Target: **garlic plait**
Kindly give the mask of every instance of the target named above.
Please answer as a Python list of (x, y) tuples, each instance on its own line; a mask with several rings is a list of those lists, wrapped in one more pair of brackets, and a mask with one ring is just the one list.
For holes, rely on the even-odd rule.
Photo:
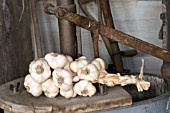
[(90, 82), (86, 80), (82, 80), (78, 82), (74, 85), (74, 87), (73, 88), (75, 92), (76, 93), (81, 96), (90, 96), (90, 97), (94, 95), (96, 93), (96, 89), (94, 85)]
[(70, 63), (70, 70), (75, 73), (77, 73), (79, 69), (80, 69), (87, 65), (88, 63), (89, 65), (89, 62), (85, 56), (81, 56), (83, 57), (80, 57), (74, 61)]
[(98, 70), (94, 64), (89, 64), (87, 65), (81, 69), (79, 69), (77, 74), (80, 79), (89, 80), (87, 81), (92, 81), (92, 82), (96, 80), (97, 79), (98, 79), (99, 74)]
[(27, 92), (31, 93), (33, 96), (37, 97), (41, 95), (42, 93), (42, 85), (34, 81), (34, 80), (30, 75), (29, 73), (25, 78), (24, 83), (25, 89), (26, 87)]
[(73, 77), (72, 73), (67, 70), (59, 68), (58, 68), (54, 70), (52, 74), (52, 78), (56, 86), (60, 88), (60, 90), (65, 91), (69, 91), (72, 87), (72, 75)]
[(53, 98), (57, 96), (59, 92), (59, 88), (55, 85), (52, 79), (53, 78), (51, 78), (47, 79), (43, 84), (42, 82), (42, 89), (45, 95), (50, 98)]
[(39, 59), (37, 59), (31, 62), (29, 66), (29, 72), (32, 78), (38, 83), (42, 83), (46, 80), (51, 76), (51, 72), (50, 67), (45, 59), (41, 58)]
[(66, 98), (76, 97), (74, 96), (78, 95), (74, 92), (73, 87), (68, 91), (64, 91), (60, 90), (60, 95), (61, 95)]
[(52, 69), (60, 68), (64, 68), (66, 65), (68, 60), (67, 59), (65, 55), (51, 52), (51, 53), (46, 54), (45, 57), (45, 58)]

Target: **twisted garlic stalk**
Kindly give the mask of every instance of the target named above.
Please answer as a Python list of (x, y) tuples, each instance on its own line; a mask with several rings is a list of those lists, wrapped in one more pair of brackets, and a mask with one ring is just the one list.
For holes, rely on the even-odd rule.
[(108, 86), (112, 87), (116, 85), (125, 86), (125, 85), (134, 84), (137, 86), (138, 92), (140, 92), (144, 90), (148, 90), (150, 86), (150, 82), (148, 82), (142, 79), (143, 75), (144, 63), (144, 59), (142, 59), (142, 64), (139, 76), (137, 77), (133, 75), (127, 75), (121, 76), (119, 73), (115, 74), (108, 74), (105, 76), (99, 77), (95, 82), (107, 85)]

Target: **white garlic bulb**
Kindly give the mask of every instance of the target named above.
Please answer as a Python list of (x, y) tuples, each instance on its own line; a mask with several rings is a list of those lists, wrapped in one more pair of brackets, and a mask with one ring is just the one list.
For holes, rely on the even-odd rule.
[(31, 62), (29, 66), (29, 72), (32, 78), (38, 83), (42, 83), (46, 80), (51, 76), (51, 71), (49, 66), (46, 60), (42, 58), (38, 59), (37, 59)]
[(89, 61), (85, 58), (87, 57), (84, 56), (80, 57), (74, 61), (70, 63), (70, 70), (75, 73), (77, 73), (79, 69), (83, 68), (85, 65), (89, 64)]
[(83, 96), (90, 96), (90, 97), (94, 95), (96, 93), (96, 89), (94, 85), (90, 82), (86, 80), (82, 80), (78, 82), (74, 85), (74, 87), (73, 88), (76, 93), (77, 94)]
[(41, 95), (42, 93), (42, 85), (34, 81), (34, 79), (29, 75), (28, 74), (25, 78), (24, 83), (25, 89), (26, 87), (27, 92), (31, 93), (33, 96), (37, 97)]
[(49, 53), (45, 55), (45, 58), (52, 69), (60, 68), (64, 68), (65, 65), (66, 67), (67, 61), (68, 63), (66, 56), (62, 54), (55, 53), (51, 52), (53, 53)]
[(63, 91), (67, 91), (71, 89), (72, 87), (72, 75), (73, 77), (72, 73), (67, 70), (59, 68), (58, 68), (54, 70), (52, 74), (53, 78), (52, 76), (54, 82), (57, 87), (58, 87)]
[(97, 78), (98, 80), (99, 73), (95, 65), (91, 64), (89, 64), (87, 65), (81, 69), (79, 69), (77, 74), (80, 79), (89, 80), (87, 81), (92, 81), (92, 82), (96, 80)]
[(74, 76), (73, 78), (73, 82), (77, 82), (81, 79), (77, 76)]
[(42, 89), (45, 95), (50, 98), (53, 98), (57, 96), (59, 92), (59, 88), (55, 85), (52, 79), (53, 78), (51, 78), (47, 79), (43, 84), (42, 82)]
[(94, 64), (97, 68), (100, 74), (98, 75), (101, 77), (106, 76), (108, 74), (106, 70), (105, 69), (105, 64), (104, 60), (100, 58), (95, 58), (97, 59), (93, 60), (91, 64)]
[(64, 91), (60, 90), (60, 95), (61, 95), (66, 98), (76, 97), (74, 96), (78, 95), (74, 92), (73, 87), (68, 91)]

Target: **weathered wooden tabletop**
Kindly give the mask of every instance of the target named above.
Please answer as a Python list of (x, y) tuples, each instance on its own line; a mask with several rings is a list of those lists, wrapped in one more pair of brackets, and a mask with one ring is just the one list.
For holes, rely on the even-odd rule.
[[(34, 113), (34, 112), (38, 113), (65, 112), (69, 113), (72, 112), (87, 112), (101, 110), (113, 108), (130, 105), (132, 104), (132, 99), (130, 95), (124, 90), (120, 87), (108, 88), (107, 92), (109, 92), (105, 95), (100, 95), (96, 94), (95, 96), (89, 97), (84, 97), (78, 96), (74, 98), (69, 99), (65, 99), (65, 98), (61, 96), (57, 96), (56, 98), (48, 98), (43, 95), (39, 97), (34, 97), (30, 94), (26, 92), (26, 91), (23, 87), (23, 78), (21, 78), (7, 83), (1, 86), (0, 87), (0, 108), (1, 108), (8, 111), (15, 112)], [(11, 90), (9, 88), (10, 84), (17, 84), (18, 80), (21, 84), (21, 93), (17, 94), (13, 94)]]

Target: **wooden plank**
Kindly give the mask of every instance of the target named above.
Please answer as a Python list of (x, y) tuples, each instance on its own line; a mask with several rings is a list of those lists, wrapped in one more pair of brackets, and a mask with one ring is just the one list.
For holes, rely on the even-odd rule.
[(34, 54), (35, 58), (39, 58), (43, 57), (42, 45), (40, 44), (42, 44), (40, 32), (39, 27), (39, 23), (37, 15), (37, 11), (36, 7), (37, 1), (35, 0), (29, 0), (30, 4), (30, 7), (31, 11), (30, 9), (31, 15), (31, 23), (32, 37), (33, 42), (34, 46), (34, 50), (35, 56)]
[(130, 95), (124, 90), (120, 87), (109, 88), (108, 91), (109, 92), (105, 95), (100, 95), (96, 94), (95, 96), (89, 97), (85, 97), (77, 96), (76, 98), (66, 99), (64, 97), (58, 96), (55, 98), (48, 98), (43, 95), (42, 95), (39, 97), (34, 97), (30, 94), (26, 92), (22, 84), (22, 92), (19, 94), (14, 95), (9, 89), (9, 85), (11, 84), (15, 84), (19, 81), (23, 84), (23, 78), (19, 78), (21, 79), (18, 79), (0, 86), (0, 107), (8, 111), (15, 112), (30, 112), (30, 113), (35, 111), (39, 113), (48, 112), (70, 112), (80, 112), (80, 113), (84, 112), (88, 112), (106, 109), (115, 108), (123, 106), (131, 105), (132, 103), (132, 99)]
[(33, 59), (32, 43), (31, 39), (30, 20), (30, 11), (28, 5), (29, 5), (27, 0), (23, 0), (25, 1), (25, 9), (22, 18), (23, 19), (19, 22), (20, 17), (23, 5), (22, 4), (22, 0), (18, 1), (12, 0), (5, 0), (7, 5), (6, 4), (5, 8), (9, 8), (9, 15), (11, 16), (6, 16), (7, 19), (9, 19), (9, 22), (7, 22), (10, 26), (8, 31), (5, 26), (5, 22), (2, 8), (0, 8), (0, 14), (3, 16), (0, 16), (0, 23), (3, 25), (0, 25), (1, 28), (2, 26), (2, 31), (0, 30), (0, 55), (0, 85), (12, 80), (19, 78), (27, 74), (28, 72), (28, 65)]

